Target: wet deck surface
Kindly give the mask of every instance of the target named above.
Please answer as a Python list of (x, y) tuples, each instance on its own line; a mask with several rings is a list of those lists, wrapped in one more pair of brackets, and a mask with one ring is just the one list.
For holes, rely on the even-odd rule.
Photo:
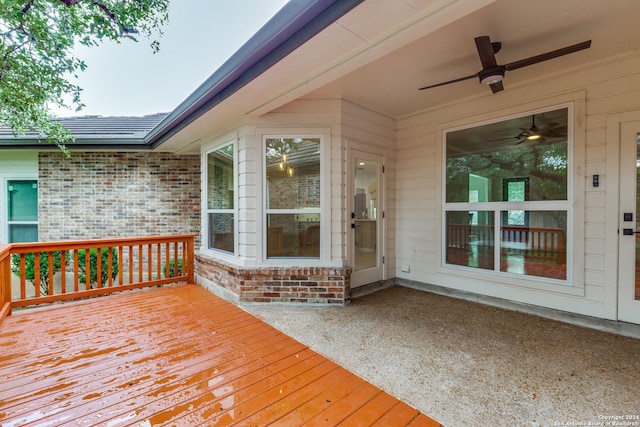
[(435, 421), (235, 306), (193, 284), (116, 295), (15, 313), (4, 321), (0, 328), (0, 423), (4, 426), (40, 425), (94, 425), (117, 426), (195, 425), (292, 426), (374, 425), (385, 426), (440, 426)]

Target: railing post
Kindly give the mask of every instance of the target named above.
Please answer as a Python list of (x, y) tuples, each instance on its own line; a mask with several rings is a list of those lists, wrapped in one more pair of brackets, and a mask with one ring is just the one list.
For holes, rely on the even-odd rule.
[(195, 284), (195, 264), (194, 253), (195, 237), (191, 236), (186, 240), (188, 251), (188, 272), (189, 284)]
[(10, 245), (0, 245), (0, 325), (3, 319), (11, 314), (11, 302), (12, 298), (11, 293), (11, 266)]

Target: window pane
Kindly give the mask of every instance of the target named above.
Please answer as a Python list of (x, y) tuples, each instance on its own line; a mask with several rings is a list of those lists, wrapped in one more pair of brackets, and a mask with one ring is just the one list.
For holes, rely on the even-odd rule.
[(446, 263), (451, 264), (494, 270), (494, 211), (448, 211), (446, 215), (447, 231), (446, 240), (447, 244), (446, 251)]
[(8, 181), (8, 221), (38, 221), (38, 204), (37, 181), (33, 180), (24, 181), (22, 180), (16, 180), (12, 181)]
[[(528, 201), (555, 200), (567, 200), (567, 169), (568, 165), (567, 142), (568, 109), (564, 108), (559, 110), (551, 111), (457, 131), (448, 132), (446, 136), (447, 175), (446, 180), (446, 202), (480, 202), (517, 201), (519, 196)], [(527, 139), (537, 135), (538, 139)]]
[(208, 217), (209, 225), (209, 248), (221, 250), (233, 253), (234, 251), (234, 213), (209, 213)]
[(268, 231), (267, 236), (267, 258), (280, 257), (299, 257), (320, 258), (320, 214), (309, 214), (267, 214)]
[(320, 208), (320, 138), (276, 138), (266, 140), (267, 194), (267, 209), (289, 209)]
[(209, 153), (207, 157), (208, 165), (207, 172), (208, 176), (207, 187), (207, 204), (209, 209), (234, 209), (234, 145), (231, 144)]
[(9, 224), (9, 243), (30, 242), (38, 242), (38, 224)]
[(509, 211), (502, 211), (503, 223), (501, 227), (501, 271), (519, 274), (538, 276), (566, 280), (566, 237), (567, 211), (524, 211), (529, 222), (529, 226), (511, 225), (504, 220)]

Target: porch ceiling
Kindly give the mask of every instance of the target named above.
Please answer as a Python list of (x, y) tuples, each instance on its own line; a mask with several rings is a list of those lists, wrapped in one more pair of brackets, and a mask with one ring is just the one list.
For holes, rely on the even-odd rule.
[(640, 42), (635, 25), (640, 19), (640, 3), (623, 0), (542, 0), (534, 2), (524, 0), (366, 0), (312, 39), (164, 143), (162, 148), (197, 152), (201, 143), (212, 137), (234, 128), (246, 118), (260, 117), (298, 98), (343, 98), (396, 119), (460, 99), (500, 96), (504, 93), (492, 94), (489, 88), (474, 79), (420, 92), (419, 87), (472, 74), (481, 69), (473, 38), (480, 35), (489, 35), (493, 41), (502, 41), (502, 50), (496, 55), (499, 65), (591, 39), (593, 43), (590, 49), (525, 68), (508, 72), (504, 80), (505, 92), (532, 80), (542, 79), (568, 68), (576, 67), (640, 48)]

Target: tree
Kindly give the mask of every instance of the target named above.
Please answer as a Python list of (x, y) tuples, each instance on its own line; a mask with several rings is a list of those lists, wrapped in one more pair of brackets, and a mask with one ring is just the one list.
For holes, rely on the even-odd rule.
[[(136, 41), (139, 34), (150, 39), (162, 35), (162, 27), (168, 19), (168, 0), (0, 0), (0, 126), (11, 128), (15, 135), (21, 135), (29, 131), (37, 131), (42, 139), (55, 143), (66, 151), (65, 144), (73, 141), (71, 133), (52, 118), (50, 111), (54, 107), (81, 109), (83, 105), (80, 100), (81, 88), (70, 80), (86, 68), (86, 64), (74, 55), (74, 45), (95, 46), (105, 40), (120, 41), (127, 38)], [(160, 44), (155, 40), (151, 42), (152, 51), (157, 52)], [(65, 97), (71, 97), (70, 106)]]

